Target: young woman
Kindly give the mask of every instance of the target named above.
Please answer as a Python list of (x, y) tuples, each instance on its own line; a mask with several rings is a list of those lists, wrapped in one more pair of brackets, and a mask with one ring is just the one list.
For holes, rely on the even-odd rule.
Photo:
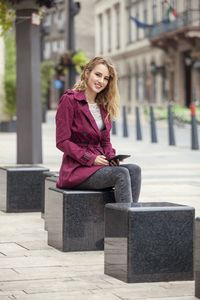
[(107, 59), (100, 57), (95, 57), (89, 61), (82, 73), (80, 82), (75, 85), (73, 90), (67, 90), (61, 98), (57, 111), (56, 118), (56, 146), (64, 153), (58, 181), (56, 187), (63, 188), (90, 189), (102, 189), (114, 187), (115, 198), (116, 202), (137, 202), (139, 197), (141, 182), (141, 171), (140, 167), (134, 164), (125, 164), (119, 165), (119, 160), (111, 160), (111, 163), (107, 160), (115, 155), (115, 151), (112, 147), (110, 140), (110, 134), (112, 119), (117, 116), (118, 108), (119, 96), (117, 84), (117, 76), (115, 68)]

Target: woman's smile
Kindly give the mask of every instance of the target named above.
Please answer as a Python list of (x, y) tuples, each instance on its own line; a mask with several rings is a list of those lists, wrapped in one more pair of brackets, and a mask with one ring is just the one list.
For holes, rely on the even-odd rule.
[(103, 90), (107, 85), (109, 81), (109, 72), (108, 67), (102, 64), (97, 64), (92, 71), (87, 74), (87, 90), (86, 88), (87, 93), (95, 95)]

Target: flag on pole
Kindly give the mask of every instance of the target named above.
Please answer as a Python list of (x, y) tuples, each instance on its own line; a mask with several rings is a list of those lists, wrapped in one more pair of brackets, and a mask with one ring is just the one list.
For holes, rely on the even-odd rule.
[(153, 26), (153, 25), (145, 23), (140, 21), (136, 18), (132, 16), (130, 16), (130, 19), (134, 21), (137, 27), (140, 28), (145, 29), (154, 27)]
[(164, 0), (163, 3), (166, 4), (167, 8), (166, 13), (166, 17), (169, 21), (172, 15), (173, 18), (177, 18), (178, 15), (177, 12), (167, 0)]

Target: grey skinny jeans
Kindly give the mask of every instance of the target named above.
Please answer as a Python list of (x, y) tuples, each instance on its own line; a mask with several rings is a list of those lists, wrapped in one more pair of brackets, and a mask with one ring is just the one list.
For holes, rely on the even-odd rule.
[(137, 202), (139, 198), (140, 191), (141, 185), (141, 169), (138, 165), (132, 164), (122, 164), (119, 166), (107, 166), (102, 168), (93, 174), (87, 179), (76, 187), (76, 189), (87, 189), (96, 190), (110, 188), (114, 187), (115, 201), (119, 203), (133, 202)]

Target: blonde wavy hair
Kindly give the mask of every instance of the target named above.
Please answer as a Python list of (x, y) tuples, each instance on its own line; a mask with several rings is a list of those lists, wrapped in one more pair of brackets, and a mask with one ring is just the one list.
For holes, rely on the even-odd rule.
[(104, 90), (103, 90), (97, 94), (96, 99), (96, 103), (99, 105), (103, 105), (104, 108), (107, 112), (107, 117), (112, 120), (113, 119), (117, 117), (119, 109), (119, 93), (117, 81), (118, 81), (116, 69), (115, 68), (111, 61), (102, 57), (95, 57), (89, 61), (85, 66), (82, 72), (80, 77), (80, 81), (75, 84), (73, 89), (75, 90), (84, 91), (87, 89), (87, 79), (86, 74), (89, 70), (90, 73), (94, 68), (96, 66), (100, 64), (107, 66), (109, 73), (109, 80), (107, 85)]

